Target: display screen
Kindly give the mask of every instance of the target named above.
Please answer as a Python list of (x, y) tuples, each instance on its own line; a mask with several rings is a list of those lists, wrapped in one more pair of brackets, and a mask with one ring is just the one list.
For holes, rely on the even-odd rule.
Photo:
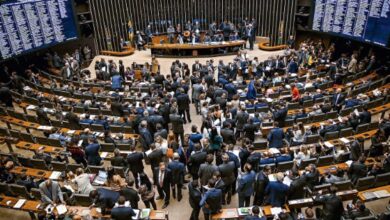
[(28, 52), (50, 46), (77, 38), (78, 33), (73, 10), (72, 0), (0, 0), (0, 60), (5, 59)]
[(390, 34), (390, 0), (315, 0), (314, 8), (313, 23), (312, 29), (316, 31), (321, 31), (348, 37), (353, 39), (372, 43), (383, 46), (389, 46)]

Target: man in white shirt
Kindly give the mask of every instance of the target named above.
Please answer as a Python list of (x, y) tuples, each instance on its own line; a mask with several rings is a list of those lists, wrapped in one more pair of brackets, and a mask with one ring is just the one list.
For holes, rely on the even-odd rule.
[(76, 171), (76, 177), (71, 181), (76, 184), (77, 184), (77, 189), (79, 194), (85, 194), (89, 195), (90, 192), (94, 190), (94, 188), (91, 183), (90, 180), (90, 178), (88, 174), (84, 172), (82, 168), (78, 168)]

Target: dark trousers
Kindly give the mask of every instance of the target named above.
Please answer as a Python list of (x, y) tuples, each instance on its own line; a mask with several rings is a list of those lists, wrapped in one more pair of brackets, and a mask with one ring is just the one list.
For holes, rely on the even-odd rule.
[(259, 206), (263, 205), (264, 199), (264, 192), (256, 192), (254, 198), (253, 205), (255, 205)]
[(154, 199), (150, 199), (152, 200), (145, 200), (143, 201), (145, 205), (146, 208), (150, 208), (151, 205), (155, 211), (156, 209), (157, 211), (157, 207)]
[(139, 173), (136, 171), (131, 171), (133, 175), (136, 187), (137, 188), (139, 188), (139, 184), (138, 177)]
[[(179, 133), (175, 132), (173, 133), (175, 134), (177, 143), (179, 143), (179, 144), (183, 145), (184, 141), (184, 132)], [(179, 142), (179, 136), (181, 141), (180, 143)]]
[(250, 205), (250, 200), (251, 196), (247, 196), (241, 195), (239, 193), (239, 205), (240, 209), (242, 207), (249, 207)]
[(200, 208), (193, 208), (191, 213), (190, 220), (198, 220), (199, 218)]
[(253, 50), (254, 46), (254, 39), (251, 37), (249, 38), (250, 50)]
[(168, 189), (167, 189), (163, 187), (159, 187), (161, 186), (157, 185), (157, 188), (160, 198), (164, 198), (164, 202), (165, 204), (169, 204), (170, 198), (170, 190), (168, 186)]
[[(177, 198), (179, 202), (182, 198), (182, 190), (183, 184), (181, 184), (177, 183), (179, 184), (174, 184), (174, 186), (172, 188), (173, 198)], [(176, 193), (177, 191), (177, 195)]]
[[(178, 111), (179, 115), (183, 118), (185, 124), (186, 123), (188, 121), (189, 122), (191, 122), (190, 113), (190, 109), (188, 108), (189, 109), (180, 110)], [(187, 120), (186, 122), (186, 117), (187, 119)]]
[(225, 185), (225, 187), (222, 200), (222, 204), (230, 204), (231, 200), (232, 192), (232, 184), (228, 184), (230, 185)]

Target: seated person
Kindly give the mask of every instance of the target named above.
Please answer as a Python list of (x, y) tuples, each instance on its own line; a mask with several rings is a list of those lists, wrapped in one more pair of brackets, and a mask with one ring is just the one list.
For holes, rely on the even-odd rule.
[(87, 124), (91, 124), (94, 122), (92, 121), (94, 120), (90, 119), (90, 115), (89, 114), (85, 114), (85, 117), (79, 121), (81, 122), (80, 123)]
[(325, 183), (334, 183), (342, 181), (347, 180), (344, 170), (340, 169), (337, 169), (336, 174), (332, 174), (328, 171), (323, 175), (322, 180)]
[(260, 208), (257, 206), (253, 206), (251, 210), (251, 214), (247, 216), (246, 215), (244, 220), (266, 220), (266, 217), (264, 216), (260, 218), (259, 216), (260, 212)]
[(357, 200), (355, 204), (348, 204), (347, 207), (347, 211), (344, 212), (343, 217), (347, 219), (351, 219), (353, 220), (360, 217), (365, 217), (370, 215), (371, 214), (370, 210), (366, 208), (365, 204), (359, 200)]

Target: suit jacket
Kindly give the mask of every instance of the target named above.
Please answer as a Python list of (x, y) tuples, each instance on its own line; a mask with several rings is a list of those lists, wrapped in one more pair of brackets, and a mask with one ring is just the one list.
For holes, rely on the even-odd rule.
[(273, 117), (275, 121), (279, 122), (279, 126), (282, 127), (284, 127), (284, 123), (286, 119), (288, 111), (288, 109), (287, 108), (284, 108), (280, 109), (273, 113)]
[(44, 125), (50, 125), (50, 121), (49, 117), (48, 117), (46, 112), (41, 108), (38, 108), (36, 112), (37, 117), (38, 121), (39, 124)]
[(80, 120), (78, 116), (74, 113), (73, 112), (69, 112), (65, 117), (66, 121), (67, 119), (70, 125), (70, 128), (74, 130), (80, 130), (81, 128), (80, 123), (79, 125), (79, 120)]
[(323, 204), (323, 219), (332, 220), (339, 220), (341, 217), (344, 211), (342, 200), (337, 196), (335, 195), (328, 195), (324, 196), (317, 196), (315, 199), (315, 201), (320, 203)]
[(113, 115), (117, 115), (122, 117), (124, 113), (122, 104), (118, 102), (113, 102), (111, 105), (111, 110)]
[(353, 161), (357, 161), (361, 155), (362, 154), (361, 149), (360, 143), (356, 140), (353, 143), (352, 141), (351, 147), (351, 151), (350, 149), (351, 155), (350, 153), (351, 157), (352, 162)]
[(169, 117), (170, 121), (172, 124), (172, 129), (174, 133), (183, 133), (184, 131), (184, 126), (183, 128), (184, 122), (184, 121), (182, 117), (181, 117), (177, 114), (170, 114)]
[(189, 109), (190, 100), (188, 95), (182, 93), (177, 96), (178, 109), (180, 110), (184, 110)]
[(170, 190), (171, 183), (173, 183), (172, 180), (172, 175), (171, 170), (170, 170), (166, 168), (164, 172), (163, 182), (163, 186), (161, 187), (160, 184), (159, 180), (160, 176), (160, 172), (159, 167), (155, 167), (157, 168), (154, 168), (154, 173), (153, 177), (154, 181), (154, 185), (157, 185), (155, 186), (160, 187), (164, 189), (165, 190)]
[(127, 162), (130, 169), (133, 173), (139, 173), (143, 172), (144, 168), (143, 164), (143, 160), (144, 156), (143, 153), (139, 152), (132, 152), (134, 153), (129, 153), (127, 156)]
[(153, 169), (159, 166), (159, 164), (161, 161), (163, 154), (161, 150), (162, 149), (155, 149), (155, 150), (151, 152), (148, 156), (148, 158), (149, 158), (152, 169)]
[(122, 84), (123, 78), (118, 74), (119, 75), (114, 75), (112, 78), (112, 83), (111, 87), (113, 90), (122, 88)]
[(367, 175), (367, 166), (363, 163), (359, 162), (361, 161), (357, 161), (352, 163), (348, 171), (348, 174), (351, 179), (351, 182), (355, 184), (359, 178), (364, 177)]
[(333, 106), (340, 105), (344, 105), (345, 101), (345, 96), (342, 94), (334, 94), (332, 98), (332, 104)]
[(224, 128), (220, 130), (220, 132), (223, 139), (224, 143), (229, 144), (234, 144), (236, 143), (235, 134), (234, 136), (234, 131), (232, 129)]
[(125, 187), (120, 190), (120, 195), (124, 196), (126, 199), (126, 201), (130, 201), (131, 207), (135, 209), (138, 209), (138, 201), (140, 200), (139, 197), (137, 190), (127, 187)]
[(64, 203), (63, 195), (61, 191), (61, 189), (58, 183), (54, 181), (52, 181), (51, 189), (48, 189), (46, 185), (45, 181), (41, 183), (40, 182), (39, 189), (41, 196), (41, 201), (45, 203), (52, 203), (52, 202), (56, 203), (60, 202)]
[(225, 189), (226, 185), (222, 179), (221, 179), (217, 181), (216, 180), (215, 188), (218, 189), (222, 190), (222, 192), (226, 190)]
[(360, 123), (363, 124), (367, 123), (371, 123), (371, 113), (367, 111), (363, 111), (363, 112), (359, 114)]
[(131, 207), (116, 207), (111, 210), (111, 218), (115, 220), (127, 220), (132, 219), (132, 217), (136, 215), (136, 214)]
[(213, 173), (218, 170), (218, 168), (217, 166), (213, 164), (208, 164), (207, 162), (202, 164), (201, 164), (199, 169), (198, 174), (200, 178), (200, 182), (202, 186), (207, 185), (208, 181), (213, 177)]
[(200, 167), (206, 160), (207, 154), (206, 152), (198, 151), (200, 152), (196, 152), (190, 156), (188, 163), (189, 165), (191, 175), (197, 175)]
[(98, 192), (98, 196), (96, 199), (95, 204), (102, 209), (102, 214), (105, 214), (107, 210), (113, 208), (115, 204), (118, 200), (120, 195), (119, 192), (118, 192), (104, 188), (100, 188), (96, 189)]
[(177, 184), (183, 184), (184, 180), (184, 176), (185, 168), (184, 164), (178, 161), (173, 161), (168, 164), (168, 169), (170, 169), (172, 174), (172, 183)]
[(241, 131), (243, 129), (244, 125), (247, 121), (249, 117), (249, 114), (246, 112), (241, 111), (237, 113), (236, 118), (236, 129)]
[(97, 143), (91, 143), (93, 144), (89, 144), (85, 149), (85, 152), (87, 159), (89, 165), (99, 166), (101, 162), (102, 158), (101, 158), (99, 153), (100, 149), (100, 145)]
[(218, 166), (219, 172), (221, 173), (221, 177), (225, 185), (229, 185), (233, 184), (236, 180), (235, 175), (235, 169), (236, 169), (235, 165), (233, 161), (229, 161), (228, 163), (223, 163)]
[[(203, 206), (203, 212), (207, 214), (212, 214), (216, 213), (223, 208), (222, 207), (221, 205), (222, 203), (222, 190), (214, 188), (211, 188), (204, 194), (199, 204), (202, 208)], [(205, 207), (205, 204), (209, 205), (207, 206), (209, 207)]]
[(254, 188), (256, 195), (256, 197), (264, 198), (266, 188), (269, 183), (269, 179), (267, 175), (262, 171), (260, 171), (257, 175), (255, 181)]
[(252, 172), (246, 173), (240, 177), (238, 186), (237, 190), (238, 194), (242, 196), (247, 197), (252, 195), (254, 191), (254, 184), (256, 175), (254, 171), (250, 171)]
[(127, 165), (126, 160), (121, 156), (117, 157), (115, 157), (111, 159), (111, 165), (113, 166), (122, 167), (126, 167)]
[(268, 138), (269, 144), (269, 148), (281, 148), (283, 146), (284, 132), (282, 128), (273, 128), (268, 135), (267, 140)]
[(269, 183), (266, 188), (266, 194), (269, 195), (268, 200), (269, 203), (274, 207), (281, 207), (285, 204), (286, 198), (287, 193), (288, 195), (289, 188), (288, 186), (280, 182), (276, 182), (270, 182)]
[(149, 149), (151, 144), (154, 142), (154, 138), (152, 136), (150, 132), (147, 128), (141, 128), (140, 127), (139, 132), (142, 138), (142, 142), (143, 148), (144, 150), (148, 150)]
[(305, 187), (307, 183), (306, 181), (306, 177), (305, 176), (301, 176), (295, 179), (291, 182), (289, 192), (288, 199), (291, 200), (299, 199), (304, 198), (304, 187)]
[(202, 196), (200, 190), (193, 187), (192, 184), (188, 184), (189, 194), (189, 200), (190, 206), (194, 209), (198, 209), (200, 208), (199, 204), (201, 200)]

